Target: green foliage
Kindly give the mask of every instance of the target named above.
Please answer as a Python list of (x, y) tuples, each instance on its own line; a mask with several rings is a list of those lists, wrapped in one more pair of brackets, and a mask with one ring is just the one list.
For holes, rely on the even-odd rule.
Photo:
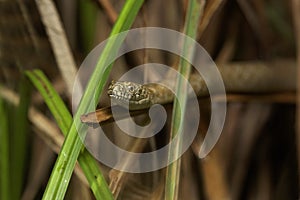
[[(59, 96), (53, 87), (50, 82), (43, 73), (39, 70), (35, 70), (31, 72), (27, 70), (26, 74), (34, 85), (38, 90), (44, 99), (48, 107), (55, 119), (59, 127), (64, 135), (66, 136), (68, 132), (70, 126), (72, 122), (72, 117), (63, 101)], [(78, 158), (78, 162), (82, 168), (85, 175), (96, 198), (99, 199), (111, 199), (112, 196), (109, 190), (106, 182), (98, 166), (97, 162), (87, 150), (83, 148)]]
[(0, 95), (0, 176), (0, 195), (1, 199), (6, 200), (11, 199), (10, 196), (11, 195), (10, 188), (10, 178), (9, 176), (10, 172), (9, 151), (9, 134), (8, 129), (7, 112), (5, 108), (5, 104), (3, 100)]
[[(174, 102), (171, 129), (171, 141), (177, 134), (181, 134), (182, 130), (183, 122), (182, 116), (185, 112), (187, 96), (187, 91), (186, 86), (184, 83), (183, 78), (179, 77), (177, 81), (176, 88), (176, 92), (178, 100), (175, 97)], [(196, 0), (190, 0), (189, 3), (185, 21), (185, 26), (184, 33), (188, 36), (195, 40), (197, 36), (197, 28), (199, 24), (201, 14), (204, 6)], [(165, 193), (165, 199), (173, 200), (174, 199), (178, 199), (178, 189), (180, 173), (180, 158), (167, 167), (167, 171)], [(181, 57), (179, 68), (179, 72), (187, 79), (189, 78), (191, 67), (189, 63)], [(172, 161), (174, 157), (178, 157), (178, 153), (181, 151), (182, 141), (179, 140), (178, 143), (170, 147), (168, 159)], [(185, 56), (191, 57), (193, 53), (193, 46), (186, 41), (184, 41), (183, 50)], [(179, 104), (180, 101), (183, 104)]]
[(22, 76), (20, 83), (19, 91), (20, 97), (19, 105), (18, 105), (14, 114), (13, 120), (12, 122), (13, 134), (10, 134), (11, 138), (11, 149), (10, 147), (11, 153), (11, 181), (13, 185), (11, 194), (13, 199), (20, 199), (23, 187), (25, 175), (25, 168), (27, 161), (29, 137), (28, 132), (29, 128), (28, 115), (28, 111), (30, 103), (31, 98), (31, 88), (29, 83), (25, 76)]
[[(76, 161), (83, 146), (80, 138), (77, 133), (79, 131), (84, 139), (87, 127), (81, 123), (80, 116), (85, 113), (90, 111), (96, 104), (91, 100), (94, 98), (98, 99), (103, 89), (105, 83), (108, 78), (111, 67), (106, 68), (106, 65), (110, 56), (111, 55), (118, 51), (120, 45), (120, 41), (113, 37), (108, 40), (108, 41), (100, 57), (84, 93), (67, 135), (66, 138), (56, 162), (46, 189), (43, 199), (63, 199), (65, 195)], [(112, 31), (111, 36), (127, 30), (130, 28), (143, 2), (144, 1), (126, 1), (126, 2)], [(70, 122), (64, 122), (65, 113), (59, 113), (61, 108), (49, 102), (49, 107), (59, 115), (57, 119), (58, 124), (68, 126)], [(106, 197), (95, 196), (99, 199), (113, 199), (110, 193), (104, 186), (103, 188), (104, 183), (100, 181), (103, 185), (97, 188), (106, 194)], [(92, 176), (92, 174), (87, 174), (87, 178), (94, 178), (99, 179), (101, 175), (99, 172), (98, 176)], [(91, 169), (95, 169), (87, 164), (82, 166), (85, 170)], [(27, 74), (34, 83), (38, 80), (34, 80), (33, 74), (27, 73)], [(35, 74), (39, 74), (39, 72), (34, 72)], [(95, 185), (91, 185), (92, 189)], [(38, 84), (40, 88), (42, 85)], [(45, 99), (47, 103), (49, 100)]]

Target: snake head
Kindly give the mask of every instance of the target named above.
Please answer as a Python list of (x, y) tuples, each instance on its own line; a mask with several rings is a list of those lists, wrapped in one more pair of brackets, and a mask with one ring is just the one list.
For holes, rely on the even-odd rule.
[(111, 99), (118, 103), (117, 104), (127, 108), (129, 107), (130, 110), (135, 110), (149, 108), (151, 104), (151, 90), (150, 90), (146, 87), (140, 84), (131, 82), (123, 81), (112, 81), (108, 88), (108, 92), (107, 92)]

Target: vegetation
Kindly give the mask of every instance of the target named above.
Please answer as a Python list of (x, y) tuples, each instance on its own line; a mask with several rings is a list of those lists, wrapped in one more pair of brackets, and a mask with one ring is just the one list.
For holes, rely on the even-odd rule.
[[(201, 117), (198, 133), (192, 145), (181, 158), (164, 168), (156, 171), (138, 174), (122, 172), (111, 168), (98, 161), (89, 150), (85, 148), (78, 134), (85, 139), (85, 134), (89, 127), (81, 121), (81, 114), (92, 112), (96, 104), (104, 110), (102, 128), (113, 143), (128, 151), (139, 152), (149, 152), (162, 147), (169, 143), (177, 133), (182, 124), (181, 113), (185, 108), (178, 104), (179, 100), (187, 101), (187, 95), (181, 82), (176, 85), (180, 94), (172, 105), (164, 105), (168, 116), (167, 122), (162, 130), (152, 138), (143, 139), (127, 136), (110, 120), (109, 105), (110, 101), (105, 93), (110, 80), (118, 80), (123, 73), (136, 66), (146, 63), (162, 63), (175, 68), (187, 79), (193, 70), (189, 62), (170, 53), (151, 49), (144, 49), (128, 53), (112, 63), (108, 63), (110, 58), (118, 52), (121, 43), (114, 36), (131, 28), (156, 26), (175, 30), (183, 33), (200, 43), (216, 63), (229, 63), (237, 61), (248, 63), (257, 60), (265, 62), (280, 60), (288, 60), (293, 63), (300, 62), (299, 50), (300, 46), (300, 5), (295, 1), (256, 0), (252, 1), (193, 0), (116, 1), (100, 0), (96, 1), (84, 0), (53, 4), (52, 0), (30, 1), (2, 1), (0, 5), (0, 199), (180, 199), (298, 199), (299, 183), (299, 131), (300, 123), (297, 108), (297, 91), (288, 91), (276, 94), (269, 92), (259, 95), (241, 93), (235, 94), (227, 94), (227, 115), (221, 138), (211, 153), (204, 160), (198, 157), (202, 139), (209, 125), (210, 115), (210, 102), (208, 98), (199, 98)], [(107, 42), (85, 89), (77, 110), (72, 114), (72, 85), (78, 68), (92, 48), (107, 38)], [(144, 124), (149, 119), (146, 112), (131, 113), (137, 124)], [(168, 160), (181, 149), (181, 140), (177, 145), (171, 148)], [(124, 157), (121, 164), (125, 166), (132, 161), (130, 157)], [(183, 51), (188, 54), (191, 47), (183, 41)], [(100, 103), (92, 101), (100, 98)], [(156, 75), (150, 74), (150, 79)]]

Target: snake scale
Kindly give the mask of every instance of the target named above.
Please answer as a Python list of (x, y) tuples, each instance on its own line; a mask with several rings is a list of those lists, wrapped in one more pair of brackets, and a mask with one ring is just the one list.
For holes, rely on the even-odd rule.
[[(266, 62), (238, 62), (226, 64), (219, 64), (218, 68), (222, 77), (225, 87), (226, 93), (261, 94), (267, 94), (283, 92), (294, 92), (296, 89), (296, 65), (295, 61), (289, 60), (276, 60), (278, 61)], [(171, 90), (170, 90), (159, 83), (143, 84), (143, 85), (132, 82), (113, 81), (108, 88), (107, 92), (111, 99), (122, 107), (129, 107), (130, 110), (137, 112), (143, 109), (149, 108), (152, 104), (164, 104), (172, 102), (174, 99), (174, 95)], [(105, 108), (92, 112), (81, 115), (81, 122), (93, 125), (95, 123), (103, 122), (111, 118), (112, 116), (110, 109)], [(202, 97), (209, 95), (205, 82), (199, 74), (191, 73), (189, 81), (197, 96)], [(173, 80), (165, 79), (164, 83), (171, 82)], [(121, 115), (116, 117), (121, 119), (124, 115), (120, 114)]]
[[(267, 63), (259, 62), (240, 62), (222, 65), (218, 68), (222, 77), (224, 84), (227, 93), (249, 93), (256, 94), (280, 92), (295, 91), (296, 89), (296, 69), (295, 62), (291, 61), (282, 61), (275, 61)], [(122, 81), (116, 82), (113, 81), (109, 87), (107, 92), (110, 97), (122, 106), (129, 106), (129, 110), (138, 110), (147, 108), (154, 104), (164, 104), (172, 102), (174, 98), (174, 95), (171, 90), (158, 83), (143, 84), (143, 85), (131, 82)], [(208, 90), (203, 79), (200, 75), (195, 73), (196, 74), (191, 74), (189, 81), (197, 96), (208, 96)]]

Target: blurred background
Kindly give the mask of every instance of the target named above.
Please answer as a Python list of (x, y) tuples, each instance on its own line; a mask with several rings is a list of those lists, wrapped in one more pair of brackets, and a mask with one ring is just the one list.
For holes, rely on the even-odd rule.
[[(199, 139), (195, 140), (192, 146), (182, 157), (179, 199), (298, 199), (299, 180), (297, 146), (296, 128), (299, 122), (296, 121), (296, 93), (281, 93), (280, 98), (269, 95), (262, 99), (242, 94), (228, 95), (227, 116), (223, 132), (215, 148), (205, 159), (196, 158), (200, 143)], [(52, 17), (46, 18), (47, 6), (40, 10), (37, 1), (29, 0), (0, 0), (0, 97), (3, 110), (0, 114), (0, 128), (6, 127), (9, 133), (8, 138), (4, 138), (0, 131), (1, 151), (9, 150), (10, 174), (0, 173), (1, 177), (9, 176), (13, 185), (7, 186), (0, 182), (1, 190), (10, 189), (13, 199), (41, 199), (56, 158), (63, 141), (63, 137), (42, 98), (36, 90), (32, 88), (23, 74), (24, 70), (42, 69), (71, 110), (71, 99), (67, 89), (67, 85), (55, 53), (55, 39), (50, 38), (45, 25)], [(229, 63), (237, 61), (250, 62), (256, 61), (269, 62), (279, 59), (296, 61), (296, 36), (293, 25), (293, 9), (291, 1), (261, 0), (207, 0), (201, 22), (198, 29), (198, 41), (217, 63)], [(54, 2), (61, 20), (72, 55), (78, 68), (87, 54), (98, 44), (107, 38), (125, 1), (109, 0), (66, 0)], [(121, 174), (99, 163), (116, 198), (121, 199), (161, 199), (163, 195), (165, 169), (143, 174)], [(144, 3), (132, 28), (151, 26), (167, 28), (182, 32), (187, 5), (187, 0), (149, 0)], [(144, 50), (131, 53), (117, 60), (111, 74), (111, 79), (117, 79), (132, 67), (149, 62), (157, 62), (172, 66), (176, 66), (176, 58), (168, 53), (151, 50)], [(80, 169), (78, 167), (68, 188), (66, 199), (95, 199)], [(199, 99), (201, 111), (201, 124), (199, 128), (199, 138), (205, 132), (209, 123), (209, 99)], [(149, 151), (153, 148), (165, 145), (169, 129), (167, 125), (152, 141), (144, 144), (142, 151)], [(113, 123), (104, 126), (114, 142), (124, 148), (134, 139), (119, 135)], [(122, 175), (121, 181), (115, 184), (110, 183), (110, 176)], [(110, 105), (107, 96), (102, 94), (100, 107)], [(170, 114), (172, 110), (171, 104), (165, 107)], [(60, 30), (56, 34), (64, 34)], [(0, 163), (4, 157), (0, 155)], [(48, 16), (56, 15), (49, 12)]]

